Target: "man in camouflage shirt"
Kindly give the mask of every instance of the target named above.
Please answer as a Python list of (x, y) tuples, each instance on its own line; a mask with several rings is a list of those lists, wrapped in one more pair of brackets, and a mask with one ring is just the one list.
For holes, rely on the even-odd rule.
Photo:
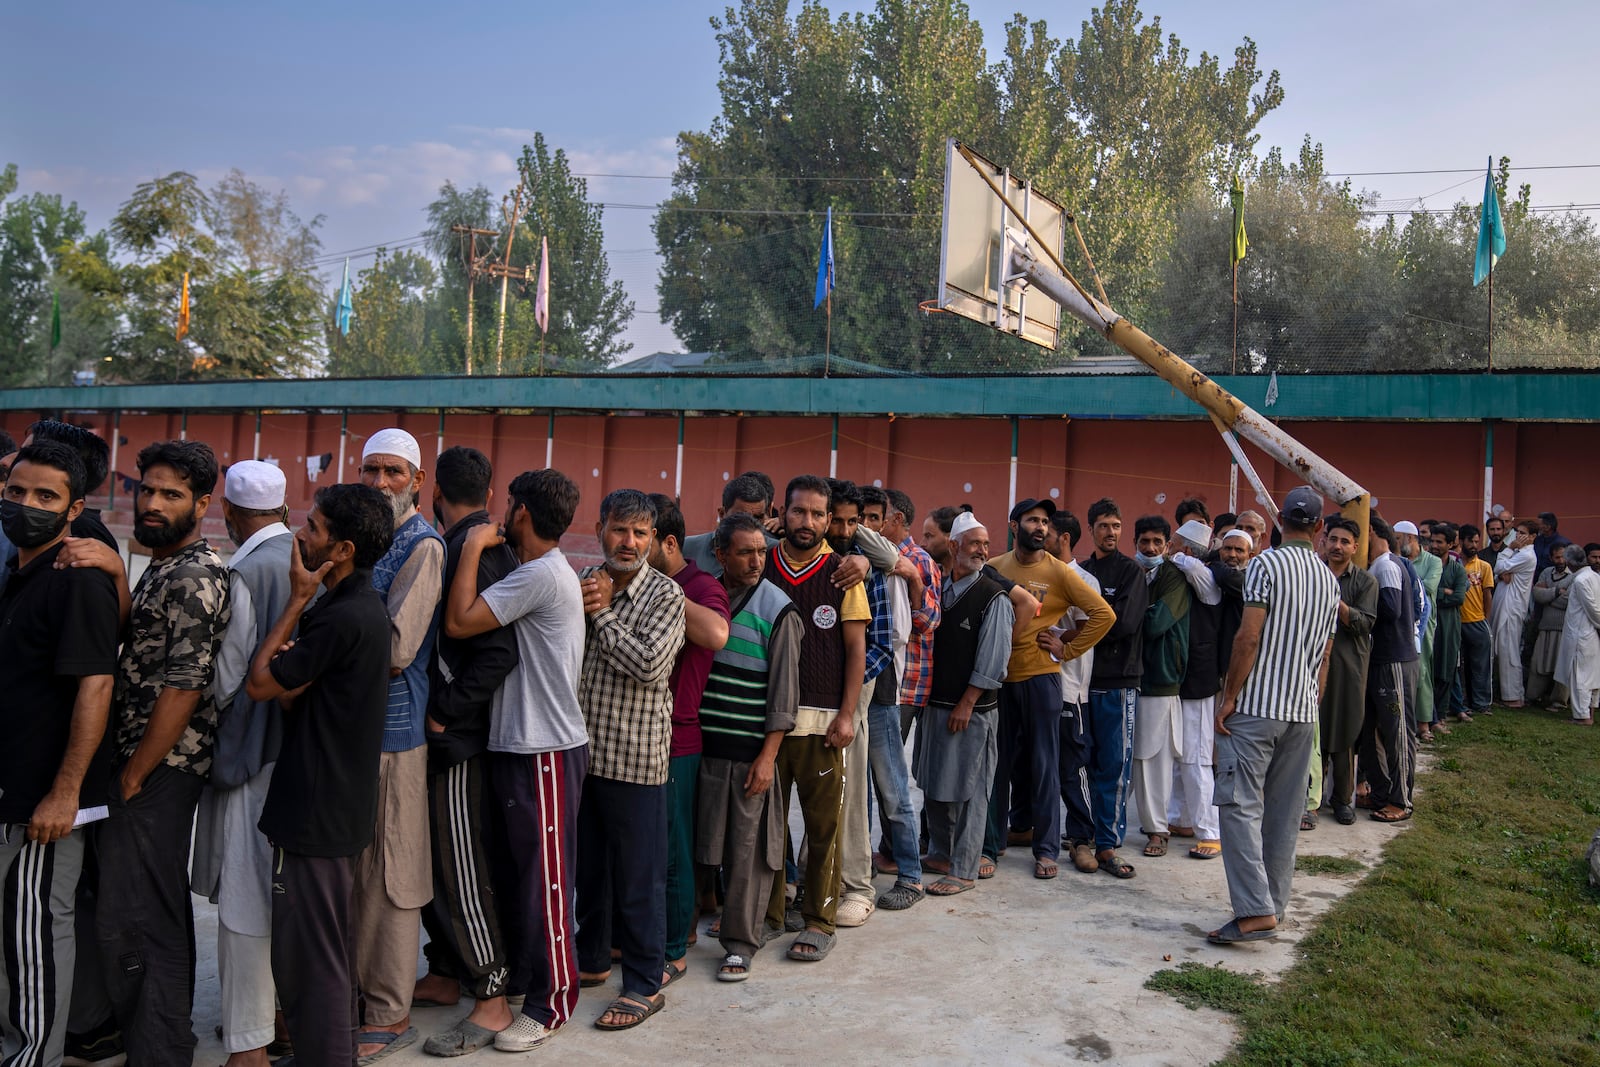
[(200, 535), (200, 527), (219, 473), (212, 449), (198, 442), (170, 441), (150, 445), (139, 453), (134, 538), (151, 551), (151, 562), (134, 590), (111, 709), (116, 752), (110, 819), (99, 830), (100, 864), (117, 882), (116, 906), (99, 909), (97, 933), (103, 970), (130, 1064), (190, 1066), (197, 1045), (191, 1022), (195, 968), (195, 946), (187, 867), (193, 816), (210, 766), (218, 708), (203, 696), (212, 679), (215, 654), (227, 626), (229, 579), (224, 563)]

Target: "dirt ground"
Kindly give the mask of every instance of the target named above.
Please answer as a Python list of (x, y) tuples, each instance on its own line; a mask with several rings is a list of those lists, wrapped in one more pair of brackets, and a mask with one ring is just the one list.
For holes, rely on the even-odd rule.
[[(1152, 972), (1189, 960), (1275, 977), (1292, 963), (1295, 944), (1322, 912), (1355, 884), (1356, 878), (1296, 875), (1291, 911), (1277, 941), (1230, 947), (1209, 946), (1202, 935), (1229, 918), (1222, 862), (1190, 860), (1182, 838), (1164, 859), (1142, 858), (1143, 836), (1131, 830), (1125, 857), (1139, 869), (1132, 881), (1076, 872), (1065, 858), (1056, 881), (1035, 880), (1027, 848), (1014, 848), (1000, 861), (998, 874), (972, 892), (943, 900), (928, 898), (903, 913), (879, 912), (862, 928), (841, 931), (837, 948), (820, 964), (790, 962), (776, 941), (757, 957), (749, 981), (738, 985), (714, 981), (721, 950), (700, 923), (700, 941), (689, 949), (689, 973), (667, 991), (668, 1007), (635, 1030), (608, 1034), (592, 1028), (619, 984), (584, 991), (572, 1023), (532, 1056), (585, 1057), (603, 1064), (718, 1063), (865, 1064), (928, 1058), (959, 1064), (1099, 1062), (1135, 1065), (1194, 1065), (1219, 1058), (1235, 1037), (1231, 1016), (1191, 1009), (1142, 986)], [(195, 1063), (214, 1067), (226, 1059), (212, 1030), (219, 1019), (214, 908), (196, 900), (200, 958), (195, 1019), (200, 1041)], [(1348, 856), (1370, 867), (1396, 829), (1362, 817), (1350, 828), (1336, 824), (1325, 810), (1318, 829), (1300, 834), (1300, 853)], [(396, 1065), (439, 1062), (422, 1052), (420, 1037), (446, 1029), (470, 1007), (465, 1001), (458, 1007), (417, 1009), (418, 1043), (385, 1059)], [(474, 1054), (478, 1061), (497, 1064), (510, 1058), (490, 1048)]]

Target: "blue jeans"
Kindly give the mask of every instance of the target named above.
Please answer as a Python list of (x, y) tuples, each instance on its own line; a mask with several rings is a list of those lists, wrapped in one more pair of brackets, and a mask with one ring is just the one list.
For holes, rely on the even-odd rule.
[(898, 868), (897, 883), (921, 884), (921, 876), (917, 819), (910, 797), (909, 775), (900, 728), (900, 706), (870, 703), (868, 717), (868, 740), (871, 777), (883, 819), (888, 823), (890, 856)]
[(1091, 736), (1089, 774), (1096, 852), (1116, 849), (1122, 844), (1126, 829), (1126, 805), (1132, 766), (1132, 751), (1137, 689), (1124, 688), (1111, 690), (1091, 690), (1089, 696), (1089, 732)]

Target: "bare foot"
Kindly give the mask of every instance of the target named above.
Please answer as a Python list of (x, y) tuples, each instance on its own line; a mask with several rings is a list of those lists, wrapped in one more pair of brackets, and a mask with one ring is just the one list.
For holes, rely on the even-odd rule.
[(424, 1001), (443, 1006), (449, 1006), (457, 1003), (461, 995), (460, 981), (429, 973), (415, 983), (413, 1001)]
[(513, 1014), (510, 1009), (505, 995), (477, 1000), (473, 1009), (467, 1017), (467, 1021), (488, 1030), (498, 1032), (510, 1026), (513, 1021)]
[[(397, 1024), (387, 1025), (366, 1024), (361, 1028), (366, 1031), (384, 1031), (401, 1034), (411, 1027), (411, 1022), (408, 1015)], [(388, 1047), (386, 1044), (370, 1043), (361, 1043), (357, 1049), (357, 1059), (369, 1055)]]

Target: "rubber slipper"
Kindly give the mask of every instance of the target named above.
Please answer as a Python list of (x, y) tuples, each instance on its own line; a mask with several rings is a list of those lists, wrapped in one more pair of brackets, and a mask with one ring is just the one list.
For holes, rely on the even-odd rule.
[[(799, 934), (792, 943), (787, 953), (788, 958), (802, 962), (819, 962), (830, 953), (836, 942), (836, 935), (807, 930)], [(815, 950), (811, 953), (797, 953), (796, 948), (804, 945)]]
[(480, 1026), (464, 1018), (448, 1031), (431, 1036), (424, 1042), (423, 1049), (428, 1054), (441, 1057), (452, 1057), (463, 1056), (494, 1044), (497, 1032)]
[(357, 1045), (366, 1044), (379, 1044), (384, 1046), (377, 1051), (357, 1059), (357, 1067), (365, 1067), (409, 1046), (417, 1040), (418, 1032), (415, 1027), (410, 1027), (404, 1032), (397, 1034), (390, 1031), (378, 1030), (361, 1031), (357, 1036)]
[[(742, 982), (748, 979), (750, 974), (751, 959), (741, 954), (731, 953), (725, 955), (716, 975), (718, 981), (730, 983)], [(730, 967), (742, 968), (738, 971), (729, 971)]]
[(1123, 861), (1113, 853), (1109, 858), (1097, 858), (1098, 869), (1119, 879), (1130, 879), (1136, 876), (1135, 867)]
[(992, 879), (996, 873), (996, 865), (994, 860), (986, 857), (980, 861), (978, 873), (979, 879)]
[(1246, 932), (1242, 931), (1236, 919), (1232, 919), (1220, 929), (1206, 935), (1206, 939), (1213, 944), (1222, 945), (1274, 939), (1278, 936), (1276, 928)]
[[(663, 994), (658, 994), (654, 1001), (640, 1001), (627, 994), (614, 999), (594, 1024), (595, 1028), (608, 1031), (618, 1031), (636, 1027), (663, 1008), (666, 1002)], [(615, 1013), (624, 1015), (628, 1021), (620, 1024), (609, 1024), (602, 1022), (606, 1013)]]
[(1199, 843), (1188, 851), (1188, 855), (1192, 858), (1203, 860), (1215, 859), (1221, 855), (1220, 843), (1207, 841)]
[(952, 877), (942, 877), (928, 885), (926, 891), (929, 896), (947, 897), (970, 891), (976, 887), (974, 882), (959, 879)]
[(1059, 870), (1057, 862), (1044, 858), (1038, 858), (1035, 863), (1034, 875), (1035, 879), (1048, 880), (1057, 877)]

